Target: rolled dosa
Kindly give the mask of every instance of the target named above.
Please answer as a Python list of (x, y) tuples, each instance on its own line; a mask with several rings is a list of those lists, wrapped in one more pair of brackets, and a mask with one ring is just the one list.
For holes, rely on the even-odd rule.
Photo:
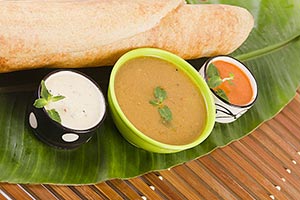
[(248, 36), (253, 26), (253, 18), (247, 10), (239, 7), (224, 5), (185, 5), (184, 1), (178, 0), (151, 1), (145, 0), (133, 1), (129, 0), (95, 0), (91, 1), (10, 1), (0, 2), (0, 72), (7, 72), (28, 69), (47, 67), (72, 68), (111, 65), (123, 54), (132, 49), (142, 47), (155, 47), (170, 51), (186, 59), (230, 53), (240, 46)]
[[(174, 53), (185, 59), (193, 59), (203, 57), (208, 57), (218, 55), (225, 55), (231, 53), (235, 50), (246, 40), (254, 25), (254, 20), (251, 14), (245, 9), (239, 7), (226, 5), (185, 5), (180, 7), (162, 19), (159, 25), (154, 27), (150, 30), (105, 46), (99, 51), (91, 53), (92, 54), (97, 54), (97, 58), (105, 65), (111, 65), (122, 55), (126, 52), (132, 49), (142, 47), (151, 47), (160, 48)], [(91, 65), (96, 65), (97, 63), (91, 60)]]

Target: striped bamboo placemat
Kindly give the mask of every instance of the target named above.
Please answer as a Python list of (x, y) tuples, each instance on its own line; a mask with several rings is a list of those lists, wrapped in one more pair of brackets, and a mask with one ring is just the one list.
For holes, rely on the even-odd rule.
[(300, 89), (293, 101), (286, 106), (275, 118), (265, 123), (248, 136), (225, 147), (217, 149), (208, 155), (164, 171), (150, 173), (134, 178), (127, 180), (114, 179), (94, 185), (86, 186), (32, 185), (0, 183), (0, 199), (70, 199), (74, 200), (79, 199), (178, 199), (266, 199), (278, 199), (283, 200), (300, 199), (300, 104)]

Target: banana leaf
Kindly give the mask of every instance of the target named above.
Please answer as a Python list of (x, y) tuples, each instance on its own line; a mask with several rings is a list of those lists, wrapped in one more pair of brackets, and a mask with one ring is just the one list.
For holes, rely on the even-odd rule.
[[(52, 70), (46, 69), (0, 74), (0, 181), (14, 183), (41, 183), (64, 184), (91, 184), (114, 178), (127, 178), (139, 175), (151, 171), (165, 169), (202, 156), (219, 147), (224, 146), (247, 135), (261, 124), (275, 115), (293, 98), (299, 85), (300, 79), (300, 23), (298, 23), (300, 16), (300, 0), (249, 0), (245, 1), (227, 0), (216, 1), (212, 0), (204, 3), (220, 3), (236, 5), (246, 8), (252, 13), (255, 19), (255, 26), (246, 42), (231, 55), (242, 60), (250, 69), (257, 79), (259, 90), (258, 98), (254, 106), (244, 115), (232, 124), (216, 124), (212, 133), (206, 141), (192, 149), (173, 154), (161, 154), (151, 153), (135, 147), (128, 143), (120, 134), (114, 125), (109, 114), (103, 126), (97, 130), (95, 135), (89, 142), (78, 149), (69, 151), (52, 148), (37, 140), (27, 122), (27, 106), (32, 103), (33, 92), (42, 77)], [(101, 88), (106, 92), (111, 67), (100, 67), (93, 69), (81, 69), (100, 83)], [(189, 61), (195, 68), (199, 68), (206, 59), (200, 59)], [(187, 3), (203, 3), (204, 1), (191, 1)]]

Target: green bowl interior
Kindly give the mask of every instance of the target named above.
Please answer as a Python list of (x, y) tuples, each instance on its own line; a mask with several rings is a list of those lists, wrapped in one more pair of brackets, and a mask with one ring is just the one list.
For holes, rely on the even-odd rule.
[[(109, 91), (111, 99), (111, 102), (118, 114), (126, 125), (137, 135), (145, 141), (151, 144), (160, 148), (179, 150), (182, 149), (187, 149), (193, 147), (197, 145), (207, 138), (212, 130), (215, 122), (215, 106), (213, 98), (207, 85), (203, 78), (199, 74), (191, 65), (181, 58), (169, 52), (163, 50), (152, 48), (139, 48), (131, 51), (123, 55), (117, 62), (112, 70), (109, 85)], [(202, 95), (206, 105), (207, 113), (207, 119), (205, 127), (203, 131), (195, 141), (191, 143), (182, 145), (172, 145), (159, 142), (145, 135), (134, 126), (126, 117), (118, 103), (115, 93), (114, 88), (115, 77), (119, 69), (123, 64), (129, 60), (144, 56), (149, 56), (159, 58), (169, 62), (173, 64), (185, 72), (191, 79), (199, 89)]]

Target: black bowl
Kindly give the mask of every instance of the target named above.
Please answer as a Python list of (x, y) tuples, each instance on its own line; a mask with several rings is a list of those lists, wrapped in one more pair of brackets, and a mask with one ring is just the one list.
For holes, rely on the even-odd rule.
[[(104, 108), (105, 108), (103, 117), (97, 124), (91, 128), (84, 130), (77, 130), (69, 128), (64, 126), (60, 123), (53, 120), (48, 114), (45, 108), (37, 108), (33, 105), (34, 101), (29, 105), (28, 112), (28, 121), (30, 126), (33, 130), (38, 139), (51, 146), (64, 149), (72, 149), (77, 148), (81, 145), (89, 141), (95, 133), (97, 128), (102, 124), (106, 117), (106, 102)], [(100, 87), (96, 82), (86, 75), (80, 72), (73, 70), (55, 70), (44, 77), (43, 80), (46, 80), (50, 76), (56, 73), (63, 71), (69, 71), (77, 73), (92, 81), (99, 90), (103, 97), (105, 98)], [(37, 99), (41, 97), (41, 83), (35, 94), (33, 99)]]

